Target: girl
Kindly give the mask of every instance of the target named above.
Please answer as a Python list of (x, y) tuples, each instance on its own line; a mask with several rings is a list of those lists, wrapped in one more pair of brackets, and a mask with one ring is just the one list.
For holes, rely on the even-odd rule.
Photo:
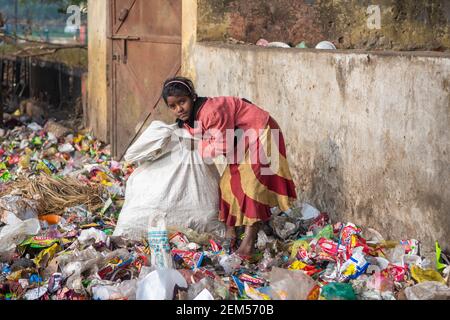
[[(260, 223), (270, 220), (271, 208), (278, 207), (283, 211), (289, 210), (297, 196), (295, 188), (286, 158), (286, 150), (283, 136), (277, 123), (268, 113), (247, 100), (234, 97), (221, 97), (213, 98), (197, 97), (192, 81), (183, 77), (176, 77), (167, 80), (164, 84), (162, 96), (168, 106), (177, 118), (178, 126), (187, 130), (194, 136), (201, 135), (201, 140), (193, 147), (199, 151), (203, 158), (211, 159), (221, 155), (226, 155), (228, 163), (220, 183), (220, 198), (219, 219), (227, 225), (227, 238), (233, 247), (236, 242), (236, 227), (245, 226), (245, 236), (240, 246), (236, 252), (242, 259), (247, 260), (251, 259)], [(241, 132), (244, 138), (236, 139), (234, 132)]]

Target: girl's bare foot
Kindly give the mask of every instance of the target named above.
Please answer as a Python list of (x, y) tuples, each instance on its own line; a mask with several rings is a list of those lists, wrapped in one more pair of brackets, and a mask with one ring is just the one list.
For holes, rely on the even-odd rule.
[(223, 249), (229, 254), (235, 250), (236, 249), (237, 237), (236, 231), (235, 227), (226, 226), (226, 230), (225, 239), (224, 243), (222, 245)]
[(254, 252), (255, 244), (260, 225), (261, 224), (257, 223), (251, 226), (247, 226), (245, 230), (245, 236), (239, 248), (235, 253), (244, 257), (250, 257), (252, 256)]

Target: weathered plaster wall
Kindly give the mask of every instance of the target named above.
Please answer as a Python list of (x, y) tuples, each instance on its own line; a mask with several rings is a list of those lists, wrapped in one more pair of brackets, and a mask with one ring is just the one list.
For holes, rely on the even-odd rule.
[(88, 66), (89, 70), (88, 77), (88, 93), (87, 105), (85, 117), (85, 123), (88, 128), (91, 129), (96, 136), (103, 141), (108, 141), (108, 114), (107, 99), (108, 95), (107, 78), (107, 24), (108, 0), (88, 0), (88, 19), (89, 23), (88, 34)]
[(181, 71), (184, 76), (188, 76), (195, 80), (195, 72), (193, 60), (194, 57), (191, 53), (195, 46), (197, 42), (198, 9), (197, 0), (183, 0), (182, 3), (182, 69)]
[[(435, 50), (439, 51), (450, 50), (450, 1), (444, 0), (416, 0), (412, 1), (396, 0), (276, 0), (198, 0), (198, 41), (222, 41), (230, 37), (247, 42), (254, 43), (261, 38), (265, 38), (270, 41), (282, 41), (295, 45), (305, 40), (311, 48), (321, 41), (328, 40), (334, 42), (340, 49), (368, 49), (419, 50)], [(381, 29), (371, 29), (367, 26), (372, 14), (367, 10), (370, 5), (379, 5), (381, 12)]]
[(219, 46), (211, 44), (197, 44), (191, 52), (197, 87), (200, 94), (211, 96), (230, 95), (245, 97), (265, 108), (277, 119), (286, 136), (289, 159), (301, 199), (312, 203), (341, 221), (350, 221), (375, 228), (387, 237), (395, 239), (413, 237), (423, 240), (426, 248), (431, 249), (435, 240), (439, 240), (443, 248), (450, 249), (450, 130), (450, 55), (430, 54), (426, 56), (404, 53), (359, 54), (342, 51), (328, 52), (294, 49), (267, 49), (250, 46)]

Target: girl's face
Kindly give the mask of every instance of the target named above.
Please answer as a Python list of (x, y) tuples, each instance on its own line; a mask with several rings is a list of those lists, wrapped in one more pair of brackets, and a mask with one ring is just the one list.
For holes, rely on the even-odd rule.
[(191, 97), (185, 96), (179, 96), (181, 97), (174, 96), (170, 96), (167, 98), (167, 102), (168, 106), (175, 116), (179, 119), (184, 121), (188, 121), (190, 117), (193, 110), (193, 102)]

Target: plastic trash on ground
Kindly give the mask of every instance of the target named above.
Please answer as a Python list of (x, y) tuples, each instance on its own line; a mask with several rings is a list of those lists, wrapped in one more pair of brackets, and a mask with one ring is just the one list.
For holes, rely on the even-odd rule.
[(107, 240), (107, 235), (103, 232), (99, 230), (94, 228), (89, 228), (91, 229), (83, 230), (78, 238), (78, 240), (82, 243), (86, 243), (92, 240), (94, 240), (96, 244), (97, 243), (101, 243), (101, 242), (105, 243)]
[(411, 287), (407, 287), (405, 290), (405, 294), (408, 300), (450, 300), (450, 288), (444, 284), (439, 282), (427, 281), (428, 282), (423, 282)]
[[(222, 232), (215, 232), (224, 227), (217, 218), (218, 195), (214, 188), (218, 182), (217, 170), (201, 164), (195, 171), (207, 182), (200, 191), (186, 187), (196, 183), (185, 180), (193, 166), (183, 166), (178, 162), (168, 164), (165, 159), (177, 154), (189, 163), (196, 161), (194, 152), (184, 152), (184, 136), (174, 132), (176, 126), (155, 123), (153, 127), (156, 139), (152, 142), (142, 140), (132, 156), (144, 156), (138, 169), (129, 163), (113, 161), (110, 149), (85, 131), (76, 133), (50, 122), (42, 129), (34, 124), (29, 125), (17, 123), (12, 130), (9, 125), (1, 132), (0, 147), (0, 300), (114, 300), (159, 299), (200, 300), (341, 299), (379, 300), (412, 299), (449, 299), (450, 263), (448, 254), (437, 243), (435, 252), (422, 252), (419, 240), (409, 238), (388, 240), (378, 231), (348, 222), (332, 221), (328, 215), (309, 204), (297, 202), (296, 207), (283, 212), (278, 208), (271, 208), (273, 220), (261, 227), (251, 263), (225, 251)], [(59, 186), (67, 187), (63, 180), (72, 178), (88, 189), (70, 196), (61, 196)], [(149, 224), (150, 217), (155, 217), (164, 211), (164, 223)], [(179, 201), (179, 189), (187, 192), (185, 200)], [(163, 142), (169, 132), (177, 141)], [(53, 181), (42, 186), (35, 181)], [(15, 115), (7, 115), (4, 119), (13, 119)], [(165, 206), (153, 207), (154, 202)]]
[(321, 291), (321, 295), (324, 299), (329, 300), (356, 300), (356, 296), (353, 288), (351, 284), (347, 283), (331, 283), (324, 286)]
[(137, 300), (172, 300), (174, 297), (174, 292), (176, 285), (180, 288), (187, 288), (188, 286), (186, 281), (183, 277), (178, 271), (171, 269), (159, 269), (152, 272), (146, 276), (143, 280), (139, 282), (136, 294)]
[(153, 217), (149, 218), (148, 239), (149, 245), (151, 252), (151, 264), (157, 268), (173, 268), (173, 262), (172, 258), (170, 254), (170, 247), (167, 228), (166, 227), (165, 218), (163, 213), (159, 213)]
[(435, 270), (430, 269), (426, 270), (424, 270), (419, 267), (415, 265), (414, 264), (411, 268), (411, 277), (419, 283), (426, 282), (430, 281), (439, 282), (443, 284), (447, 284), (443, 278), (440, 273)]
[(276, 216), (271, 220), (271, 224), (274, 231), (277, 236), (285, 240), (292, 236), (298, 231), (299, 227), (299, 225), (297, 224), (288, 217), (280, 216)]
[(197, 300), (206, 301), (215, 300), (211, 293), (210, 293), (208, 289), (204, 289), (197, 297), (192, 300)]
[(38, 219), (30, 219), (23, 221), (17, 221), (12, 224), (4, 226), (0, 230), (0, 256), (6, 254), (10, 253), (17, 247), (15, 246), (19, 244), (23, 241), (29, 236), (38, 234), (41, 228), (40, 224)]
[(345, 262), (342, 266), (340, 270), (341, 274), (342, 274), (351, 279), (354, 279), (358, 277), (362, 274), (365, 273), (370, 264), (366, 259), (363, 253), (363, 247), (357, 247), (353, 252), (353, 254), (350, 259)]
[(306, 275), (303, 271), (287, 270), (274, 267), (270, 274), (270, 286), (274, 294), (273, 299), (276, 300), (307, 300), (308, 296), (313, 288), (315, 287), (316, 283), (312, 278)]
[(303, 220), (308, 220), (317, 218), (320, 214), (320, 211), (314, 207), (307, 203), (305, 203), (302, 205), (302, 209), (301, 211)]
[(237, 270), (241, 266), (242, 262), (242, 259), (238, 256), (233, 254), (231, 255), (226, 255), (222, 256), (219, 263), (223, 268), (226, 274), (230, 274)]
[(43, 286), (36, 288), (29, 291), (24, 295), (24, 299), (27, 300), (37, 300), (46, 294), (48, 290), (48, 286)]
[(137, 279), (133, 280), (130, 280), (122, 282), (116, 285), (96, 286), (92, 288), (93, 300), (136, 300), (137, 283)]
[(377, 272), (372, 275), (369, 279), (367, 283), (367, 287), (370, 289), (381, 292), (393, 292), (394, 287), (394, 283), (392, 279), (385, 275)]

